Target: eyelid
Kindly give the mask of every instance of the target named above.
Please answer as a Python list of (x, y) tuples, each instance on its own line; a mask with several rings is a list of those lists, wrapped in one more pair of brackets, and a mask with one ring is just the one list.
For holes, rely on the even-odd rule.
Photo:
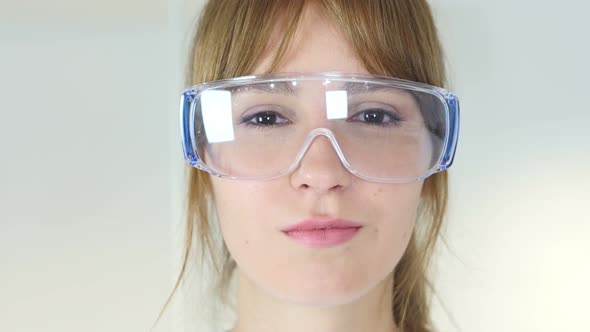
[[(363, 110), (359, 110), (346, 120), (348, 122), (358, 122), (365, 123), (372, 126), (389, 126), (400, 127), (406, 121), (405, 117), (396, 112), (387, 111), (382, 108), (375, 107), (373, 108), (367, 108)], [(376, 123), (369, 122), (361, 120), (357, 120), (351, 121), (351, 119), (354, 119), (360, 116), (364, 113), (372, 111), (383, 112), (385, 116), (390, 118), (386, 122)]]
[(376, 108), (367, 108), (369, 109), (362, 110), (357, 112), (350, 117), (353, 118), (359, 116), (359, 115), (364, 113), (373, 111), (377, 112), (381, 112), (385, 115), (393, 119), (393, 121), (401, 121), (405, 120), (400, 116), (394, 113), (384, 110)]
[(270, 111), (276, 113), (282, 117), (291, 119), (296, 118), (296, 113), (289, 108), (280, 105), (274, 104), (258, 104), (247, 107), (244, 111), (240, 112), (237, 119), (242, 119), (245, 117), (249, 117), (250, 115), (266, 111)]
[[(277, 112), (273, 111), (264, 111), (264, 110), (257, 112), (253, 112), (253, 113), (245, 117), (240, 118), (238, 123), (246, 126), (250, 126), (258, 128), (282, 126), (292, 123), (289, 119), (285, 117), (281, 114)], [(253, 123), (251, 121), (261, 114), (263, 114), (266, 113), (274, 114), (277, 118), (283, 119), (285, 120), (280, 123), (272, 124), (269, 125)]]
[(364, 101), (349, 105), (351, 110), (354, 112), (354, 115), (357, 115), (358, 113), (370, 110), (381, 110), (387, 114), (391, 114), (399, 119), (404, 120), (405, 118), (404, 113), (399, 111), (398, 108), (390, 104), (377, 101)]

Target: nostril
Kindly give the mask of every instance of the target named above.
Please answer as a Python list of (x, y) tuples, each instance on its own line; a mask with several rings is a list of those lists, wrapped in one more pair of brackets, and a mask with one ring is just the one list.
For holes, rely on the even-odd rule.
[(313, 189), (321, 191), (339, 191), (344, 189), (345, 188), (343, 185), (337, 184), (333, 186), (329, 187), (330, 186), (323, 187), (326, 189), (322, 189), (322, 186), (320, 185), (316, 186), (312, 186), (306, 183), (302, 183), (299, 187), (300, 189), (309, 190)]
[(344, 186), (337, 184), (339, 185), (336, 185), (329, 189), (333, 190), (338, 191), (343, 189), (344, 187)]

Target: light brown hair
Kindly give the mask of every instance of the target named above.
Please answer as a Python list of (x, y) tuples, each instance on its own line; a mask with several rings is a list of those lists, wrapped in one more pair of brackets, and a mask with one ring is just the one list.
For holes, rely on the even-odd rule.
[[(212, 0), (203, 8), (192, 47), (188, 66), (187, 85), (193, 85), (208, 81), (250, 74), (268, 47), (272, 32), (281, 21), (282, 33), (278, 50), (268, 72), (275, 71), (291, 42), (306, 2), (313, 2), (321, 12), (344, 36), (351, 44), (357, 56), (370, 73), (396, 77), (444, 87), (445, 77), (442, 53), (432, 15), (426, 0), (367, 0), (363, 1), (343, 0), (288, 1), (274, 0)], [(394, 271), (394, 283), (392, 315), (397, 325), (405, 332), (422, 332), (433, 331), (430, 316), (430, 299), (432, 290), (427, 275), (429, 262), (440, 232), (447, 206), (447, 172), (435, 174), (425, 180), (416, 226), (405, 252)], [(221, 298), (226, 299), (228, 285), (236, 265), (224, 244), (218, 245), (212, 235), (215, 205), (211, 193), (210, 174), (189, 167), (188, 172), (187, 210), (185, 251), (181, 271), (169, 301), (180, 286), (195, 251), (201, 260), (209, 258), (218, 274), (217, 286)]]

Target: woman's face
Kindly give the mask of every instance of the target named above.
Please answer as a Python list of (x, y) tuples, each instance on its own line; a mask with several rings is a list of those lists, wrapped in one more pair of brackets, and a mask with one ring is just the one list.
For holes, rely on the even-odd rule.
[[(269, 181), (240, 181), (211, 177), (221, 229), (226, 244), (237, 265), (239, 275), (271, 296), (296, 303), (316, 305), (339, 304), (350, 302), (365, 294), (391, 274), (405, 250), (413, 229), (423, 182), (414, 182), (406, 184), (384, 184), (365, 181), (347, 172), (327, 138), (320, 136), (312, 144), (296, 170), (291, 174)], [(353, 53), (351, 46), (317, 12), (307, 9), (304, 15), (291, 52), (287, 54), (278, 72), (307, 72), (334, 71), (368, 73)], [(318, 247), (307, 245), (288, 236), (282, 230), (291, 225), (307, 219), (325, 220), (341, 218), (362, 225), (350, 240), (336, 245)], [(271, 62), (274, 48), (262, 58), (253, 75), (263, 73)]]

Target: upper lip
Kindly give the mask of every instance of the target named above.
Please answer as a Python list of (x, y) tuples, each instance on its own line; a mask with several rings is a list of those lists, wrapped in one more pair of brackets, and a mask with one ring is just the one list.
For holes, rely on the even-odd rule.
[(311, 230), (316, 229), (339, 228), (359, 228), (363, 226), (358, 223), (349, 220), (339, 219), (334, 218), (332, 219), (310, 219), (304, 220), (294, 224), (282, 229), (283, 232), (300, 231)]

